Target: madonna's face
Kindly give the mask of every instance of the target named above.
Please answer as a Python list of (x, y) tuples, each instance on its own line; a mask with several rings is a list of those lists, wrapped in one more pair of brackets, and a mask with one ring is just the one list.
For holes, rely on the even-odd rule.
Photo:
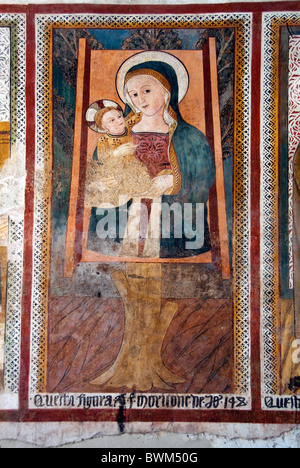
[(159, 113), (163, 114), (164, 108), (165, 106), (167, 93), (156, 79), (153, 77), (145, 75), (141, 75), (130, 79), (127, 85), (127, 91), (130, 98), (134, 106), (141, 112), (147, 116), (153, 116)]

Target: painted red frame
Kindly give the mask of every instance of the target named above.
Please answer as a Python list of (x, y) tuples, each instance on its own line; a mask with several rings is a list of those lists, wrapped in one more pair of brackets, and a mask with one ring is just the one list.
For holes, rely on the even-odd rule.
[(30, 327), (32, 284), (33, 250), (35, 141), (35, 14), (56, 13), (133, 14), (185, 14), (249, 12), (253, 14), (253, 40), (252, 49), (255, 53), (252, 60), (251, 134), (251, 254), (251, 375), (252, 411), (224, 410), (205, 411), (197, 410), (125, 410), (125, 422), (205, 422), (295, 424), (300, 423), (300, 412), (284, 411), (262, 411), (261, 406), (260, 343), (260, 196), (260, 106), (261, 84), (261, 47), (262, 13), (276, 11), (295, 11), (300, 10), (299, 2), (279, 2), (271, 3), (244, 3), (161, 6), (129, 5), (89, 5), (85, 4), (73, 5), (32, 5), (24, 6), (0, 5), (0, 13), (27, 13), (27, 64), (26, 68), (27, 124), (26, 147), (27, 157), (26, 164), (27, 176), (25, 200), (24, 257), (21, 352), (19, 403), (19, 411), (0, 411), (0, 421), (23, 422), (84, 421), (117, 421), (118, 410), (51, 410), (31, 410), (28, 406), (28, 380), (30, 365)]

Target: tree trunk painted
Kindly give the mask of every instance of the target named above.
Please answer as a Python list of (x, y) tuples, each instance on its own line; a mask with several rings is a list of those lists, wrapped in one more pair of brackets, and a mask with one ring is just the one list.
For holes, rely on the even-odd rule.
[(161, 352), (163, 342), (168, 328), (178, 308), (177, 304), (169, 302), (162, 307), (161, 282), (161, 264), (141, 264), (129, 263), (126, 268), (126, 276), (120, 270), (113, 273), (112, 278), (124, 301), (125, 309), (125, 326), (122, 345), (116, 360), (109, 370), (90, 383), (97, 385), (104, 385), (110, 388), (116, 388), (125, 387), (139, 391), (149, 391), (152, 387), (168, 390), (173, 389), (172, 384), (182, 383), (186, 380), (179, 377), (167, 369), (162, 361)]

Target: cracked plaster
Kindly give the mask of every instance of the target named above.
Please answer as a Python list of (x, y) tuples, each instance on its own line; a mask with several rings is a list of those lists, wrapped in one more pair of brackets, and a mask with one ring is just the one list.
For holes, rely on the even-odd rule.
[(300, 448), (299, 427), (291, 425), (280, 425), (208, 423), (198, 424), (138, 423), (126, 425), (124, 434), (120, 435), (116, 423), (0, 423), (0, 448), (111, 448), (115, 447), (122, 448), (183, 448), (187, 449), (200, 448)]

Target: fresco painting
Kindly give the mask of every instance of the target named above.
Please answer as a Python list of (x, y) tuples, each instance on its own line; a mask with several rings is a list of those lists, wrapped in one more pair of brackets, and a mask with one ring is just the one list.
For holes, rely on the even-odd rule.
[(179, 7), (138, 7), (135, 16), (120, 5), (113, 13), (93, 4), (85, 11), (75, 6), (24, 6), (0, 13), (0, 61), (5, 64), (0, 73), (0, 253), (1, 279), (0, 348), (0, 420), (116, 421), (121, 433), (128, 421), (198, 421), (289, 422), (298, 418), (300, 382), (299, 292), (299, 147), (300, 11), (285, 11), (283, 2), (278, 12), (262, 3), (235, 10), (234, 5), (188, 6), (189, 12)]
[[(162, 29), (115, 31), (113, 47), (108, 41), (110, 30), (85, 28), (81, 29), (53, 29), (53, 95), (53, 159), (54, 169), (52, 203), (52, 239), (51, 268), (53, 280), (50, 285), (48, 360), (43, 392), (77, 394), (145, 392), (161, 395), (165, 392), (175, 395), (220, 393), (229, 396), (235, 394), (234, 357), (234, 305), (231, 270), (232, 260), (234, 97), (235, 70), (234, 65), (235, 27), (196, 30)], [(68, 141), (64, 122), (69, 122), (71, 136)]]
[[(25, 33), (25, 16), (21, 14), (0, 14), (0, 58), (1, 62), (0, 83), (0, 224), (0, 367), (0, 409), (18, 409), (18, 402), (20, 367), (20, 338), (22, 287), (24, 204), (25, 180), (25, 127), (26, 121), (24, 104), (25, 100), (25, 87), (24, 50), (20, 50), (24, 41)], [(19, 105), (20, 111), (16, 112)]]

